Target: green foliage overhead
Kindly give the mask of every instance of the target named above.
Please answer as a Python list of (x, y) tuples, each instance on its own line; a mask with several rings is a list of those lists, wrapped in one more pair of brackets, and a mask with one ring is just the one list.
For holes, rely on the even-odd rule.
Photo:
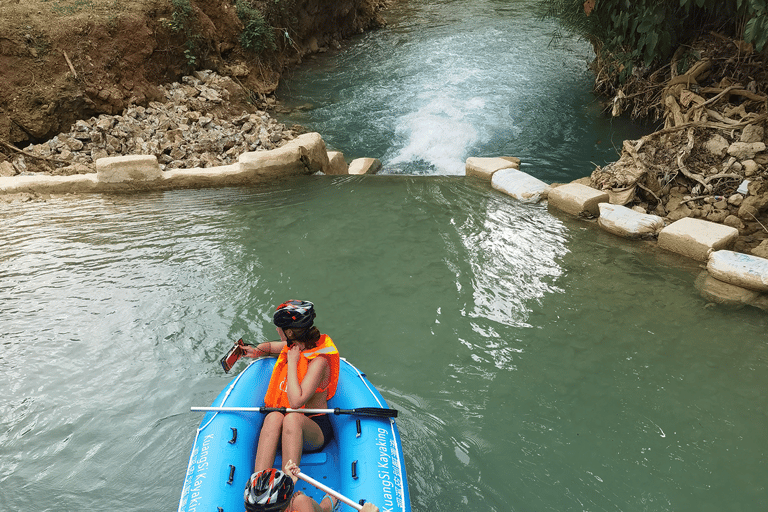
[(768, 0), (541, 0), (545, 17), (556, 19), (564, 29), (587, 39), (603, 57), (609, 57), (615, 61), (625, 76), (637, 65), (651, 66), (667, 62), (678, 46), (707, 31), (714, 30), (733, 37), (742, 38), (760, 51), (764, 49), (768, 40)]

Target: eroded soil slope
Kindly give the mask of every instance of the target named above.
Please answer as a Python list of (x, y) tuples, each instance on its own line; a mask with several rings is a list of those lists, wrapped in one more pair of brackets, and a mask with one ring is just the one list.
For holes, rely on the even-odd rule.
[[(181, 31), (173, 16), (180, 0), (136, 0), (129, 2), (114, 0), (0, 0), (0, 141), (23, 146), (30, 142), (41, 142), (69, 129), (75, 121), (100, 114), (117, 114), (131, 104), (144, 105), (163, 96), (158, 85), (174, 81), (196, 68), (213, 70), (236, 79), (252, 94), (232, 100), (233, 114), (242, 112), (241, 100), (257, 103), (276, 88), (281, 72), (300, 61), (305, 54), (337, 46), (342, 39), (380, 25), (379, 13), (387, 0), (344, 0), (332, 2), (309, 0), (249, 1), (250, 5), (264, 14), (275, 35), (275, 47), (259, 55), (243, 50), (239, 42), (244, 27), (232, 0), (189, 0), (193, 15)], [(194, 52), (189, 51), (190, 38), (194, 38)]]

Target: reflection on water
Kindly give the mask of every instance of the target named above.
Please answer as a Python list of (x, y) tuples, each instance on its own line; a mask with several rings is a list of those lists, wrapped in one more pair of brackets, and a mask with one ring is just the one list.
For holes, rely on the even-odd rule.
[(414, 510), (532, 510), (619, 509), (695, 510), (756, 510), (766, 499), (764, 458), (768, 370), (767, 320), (761, 310), (710, 308), (692, 286), (699, 267), (675, 256), (649, 252), (534, 205), (517, 204), (478, 181), (447, 177), (310, 177), (263, 190), (188, 191), (1, 205), (0, 324), (4, 325), (0, 353), (0, 410), (0, 510), (36, 511), (40, 488), (63, 510), (104, 510), (119, 501), (123, 510), (174, 509), (198, 417), (187, 413), (191, 405), (207, 405), (232, 377), (222, 374), (217, 361), (238, 336), (253, 342), (275, 339), (269, 311), (285, 298), (302, 297), (317, 303), (319, 328), (333, 337), (343, 355), (362, 369), (398, 411)]

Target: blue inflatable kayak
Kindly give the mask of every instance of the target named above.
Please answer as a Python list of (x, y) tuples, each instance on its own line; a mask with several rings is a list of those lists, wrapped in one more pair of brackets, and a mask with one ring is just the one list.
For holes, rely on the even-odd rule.
[[(303, 454), (300, 466), (302, 472), (356, 502), (373, 502), (383, 512), (410, 512), (411, 508), (400, 437), (394, 418), (349, 414), (329, 414), (335, 436), (322, 451)], [(178, 508), (178, 512), (240, 512), (244, 510), (243, 495), (246, 483), (252, 472), (259, 432), (265, 415), (260, 412), (218, 412), (206, 412), (195, 435)], [(261, 407), (276, 358), (262, 358), (252, 361), (214, 400), (212, 407)], [(328, 402), (329, 408), (343, 410), (366, 408), (386, 409), (388, 404), (360, 370), (341, 358), (339, 384), (335, 396)], [(298, 490), (320, 501), (325, 493), (299, 479), (296, 485)], [(282, 462), (279, 453), (274, 467), (281, 468)], [(349, 506), (341, 503), (341, 509), (352, 510)]]

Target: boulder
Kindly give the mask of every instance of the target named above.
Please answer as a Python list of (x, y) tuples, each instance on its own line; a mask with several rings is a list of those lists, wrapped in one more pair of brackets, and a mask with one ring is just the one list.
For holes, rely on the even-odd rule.
[(348, 175), (348, 166), (345, 160), (343, 153), (336, 151), (329, 151), (328, 153), (329, 165), (325, 173), (329, 175)]

